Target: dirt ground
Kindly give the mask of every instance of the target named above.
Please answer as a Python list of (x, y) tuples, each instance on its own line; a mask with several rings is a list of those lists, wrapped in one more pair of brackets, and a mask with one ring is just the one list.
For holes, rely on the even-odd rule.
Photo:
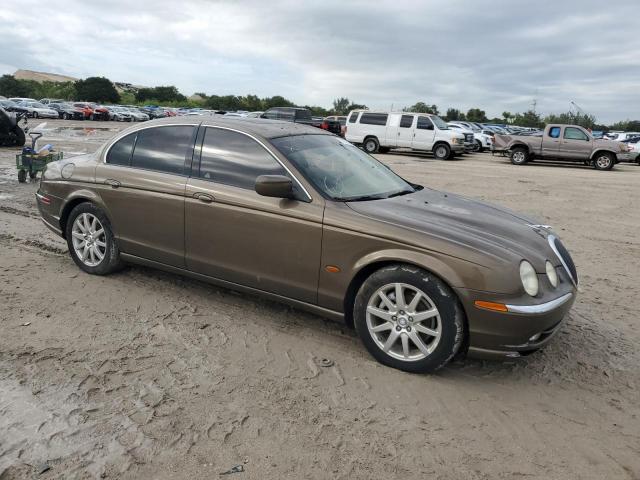
[[(518, 362), (506, 363), (460, 360), (432, 376), (407, 374), (378, 365), (366, 352), (353, 332), (341, 325), (278, 304), (146, 268), (132, 267), (106, 278), (83, 274), (68, 257), (66, 244), (40, 224), (34, 198), (36, 183), (17, 184), (13, 149), (0, 149), (0, 479), (35, 478), (211, 479), (239, 464), (243, 471), (228, 476), (235, 479), (329, 478), (484, 479), (640, 479), (640, 310), (633, 293), (640, 282), (640, 166), (620, 163), (613, 172), (600, 172), (581, 166), (511, 165), (505, 158), (477, 153), (452, 162), (437, 161), (429, 156), (381, 155), (381, 159), (411, 181), (489, 201), (530, 214), (555, 227), (574, 256), (581, 278), (580, 295), (563, 329), (547, 349)], [(92, 151), (125, 124), (49, 121), (45, 140), (70, 155)]]

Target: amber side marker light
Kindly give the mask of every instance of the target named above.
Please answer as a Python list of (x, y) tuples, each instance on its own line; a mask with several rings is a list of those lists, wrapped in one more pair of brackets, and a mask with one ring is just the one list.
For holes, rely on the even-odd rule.
[(340, 268), (332, 265), (329, 265), (325, 267), (325, 270), (330, 273), (338, 273), (341, 271)]
[(499, 303), (484, 301), (475, 301), (474, 303), (476, 307), (489, 310), (503, 312), (508, 312), (508, 309), (506, 305)]

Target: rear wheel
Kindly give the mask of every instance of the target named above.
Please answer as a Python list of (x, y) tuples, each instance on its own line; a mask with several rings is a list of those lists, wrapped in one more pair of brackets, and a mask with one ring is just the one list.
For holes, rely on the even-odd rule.
[(15, 139), (15, 145), (18, 146), (24, 146), (25, 142), (25, 134), (23, 130), (18, 126), (17, 125), (14, 129)]
[(122, 267), (118, 246), (116, 242), (108, 219), (102, 210), (93, 204), (86, 202), (78, 205), (70, 212), (66, 226), (66, 237), (70, 253), (76, 265), (84, 271), (91, 274), (102, 275), (108, 274)]
[(32, 180), (36, 178), (37, 174), (38, 173), (34, 171), (30, 171), (29, 174), (29, 178)]
[(523, 147), (516, 147), (511, 152), (511, 160), (512, 164), (517, 165), (522, 165), (527, 163), (528, 161), (529, 154), (527, 149)]
[(365, 140), (363, 144), (363, 148), (367, 153), (372, 154), (378, 152), (379, 147), (379, 143), (377, 139), (373, 137), (370, 137)]
[(39, 117), (38, 113), (37, 112), (33, 112), (32, 117), (36, 119)]
[(441, 160), (446, 160), (452, 158), (451, 153), (450, 147), (446, 144), (437, 144), (433, 152), (435, 158)]
[(356, 330), (368, 351), (380, 362), (391, 367), (414, 373), (432, 372), (447, 364), (460, 349), (464, 336), (464, 315), (455, 295), (447, 285), (437, 277), (419, 268), (409, 265), (397, 264), (385, 267), (372, 274), (362, 285), (357, 295), (354, 307), (354, 321)]
[(19, 170), (18, 173), (18, 179), (19, 183), (25, 183), (26, 181), (27, 175), (27, 171), (25, 170)]
[(597, 155), (594, 160), (593, 164), (595, 169), (600, 170), (611, 170), (615, 163), (615, 157), (610, 153), (606, 152), (602, 152)]

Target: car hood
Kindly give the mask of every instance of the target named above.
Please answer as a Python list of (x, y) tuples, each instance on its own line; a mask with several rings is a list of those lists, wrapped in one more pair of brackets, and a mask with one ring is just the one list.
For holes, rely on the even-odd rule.
[(414, 193), (386, 199), (346, 203), (350, 208), (360, 214), (379, 221), (420, 232), (449, 244), (452, 251), (445, 253), (464, 258), (463, 250), (472, 251), (475, 259), (479, 255), (489, 255), (507, 261), (526, 259), (531, 262), (539, 273), (544, 272), (546, 258), (557, 263), (546, 238), (549, 233), (546, 228), (540, 228), (537, 221), (524, 215), (486, 203), (453, 194), (425, 188)]

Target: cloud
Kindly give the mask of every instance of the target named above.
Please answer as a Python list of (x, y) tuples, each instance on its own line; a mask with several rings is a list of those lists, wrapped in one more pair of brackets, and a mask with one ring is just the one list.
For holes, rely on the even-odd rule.
[[(343, 1), (304, 2), (283, 0), (253, 1), (158, 0), (94, 2), (78, 0), (54, 0), (44, 3), (34, 0), (8, 0), (0, 11), (0, 72), (7, 74), (18, 68), (37, 69), (76, 76), (103, 75), (115, 80), (147, 85), (175, 84), (187, 94), (197, 91), (219, 94), (283, 95), (301, 104), (329, 105), (338, 95), (378, 108), (402, 107), (421, 101), (464, 110), (478, 106), (491, 115), (528, 109), (535, 97), (542, 113), (566, 111), (572, 100), (604, 122), (640, 117), (640, 90), (636, 80), (640, 75), (640, 37), (636, 36), (637, 0), (620, 0), (613, 6), (590, 0), (516, 2), (511, 0)], [(38, 11), (38, 21), (24, 13)]]

